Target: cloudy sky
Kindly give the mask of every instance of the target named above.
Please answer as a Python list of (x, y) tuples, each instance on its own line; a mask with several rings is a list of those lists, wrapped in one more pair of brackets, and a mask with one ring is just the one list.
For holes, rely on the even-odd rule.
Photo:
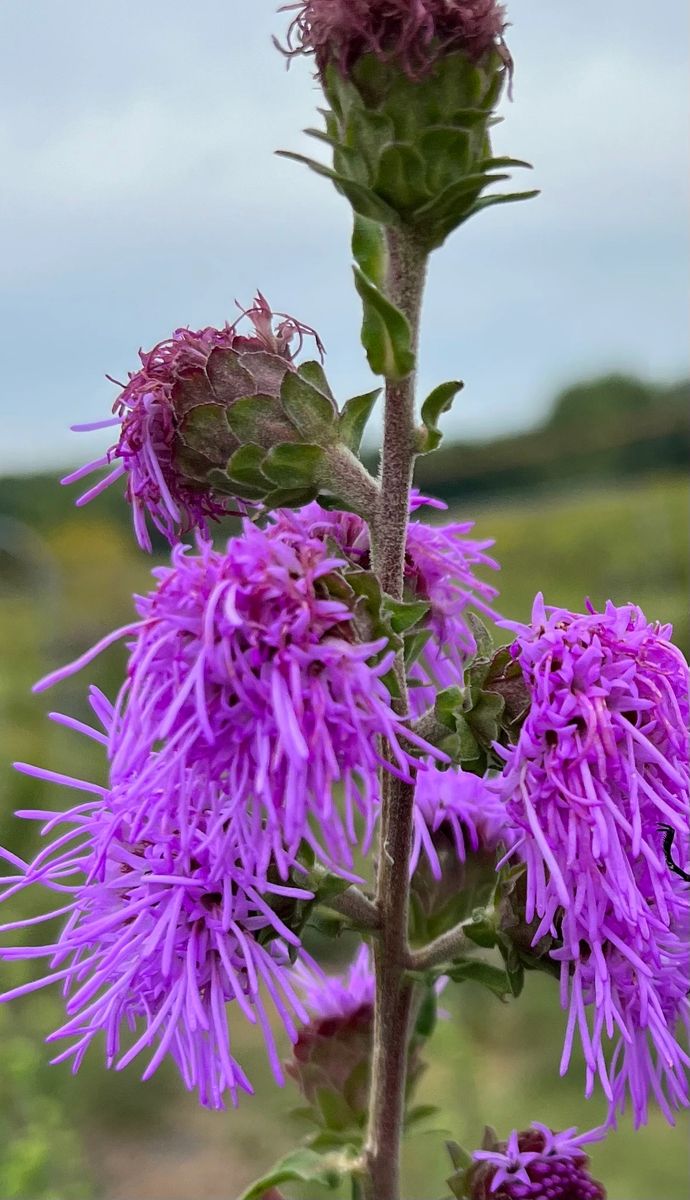
[[(358, 338), (359, 309), (349, 284), (349, 216), (345, 202), (305, 169), (272, 156), (275, 148), (313, 149), (298, 131), (312, 123), (319, 97), (306, 62), (287, 72), (269, 37), (286, 23), (274, 15), (276, 0), (0, 0), (0, 406), (0, 471), (25, 470), (77, 461), (98, 448), (98, 436), (72, 435), (67, 426), (107, 413), (114, 394), (104, 372), (120, 376), (136, 364), (136, 350), (162, 339), (177, 325), (219, 324), (260, 286), (274, 305), (318, 326), (327, 345), (331, 378), (341, 398), (371, 385)], [(496, 135), (497, 150), (533, 161), (539, 200), (487, 212), (455, 235), (434, 261), (425, 319), (422, 382), (426, 387), (459, 374), (468, 384), (451, 422), (454, 433), (471, 436), (525, 427), (542, 414), (558, 387), (587, 375), (620, 367), (652, 377), (674, 378), (687, 372), (685, 94), (687, 27), (686, 0), (511, 0), (509, 41), (517, 66), (514, 98)]]

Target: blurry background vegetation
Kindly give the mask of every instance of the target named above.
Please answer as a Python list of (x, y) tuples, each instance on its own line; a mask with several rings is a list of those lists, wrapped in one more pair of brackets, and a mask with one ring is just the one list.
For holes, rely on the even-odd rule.
[[(685, 416), (690, 385), (656, 386), (619, 376), (574, 387), (557, 399), (547, 424), (531, 433), (481, 445), (449, 445), (419, 464), (418, 485), (448, 501), (453, 514), (476, 517), (479, 534), (496, 538), (503, 614), (525, 620), (538, 587), (549, 602), (581, 608), (586, 594), (595, 602), (637, 600), (650, 618), (673, 622), (680, 647), (689, 651), (686, 542), (688, 486), (683, 472), (690, 448)], [(147, 1085), (139, 1084), (135, 1065), (121, 1075), (106, 1072), (93, 1052), (76, 1080), (65, 1066), (50, 1068), (42, 1039), (59, 1021), (61, 998), (50, 989), (1, 1008), (0, 1199), (7, 1200), (228, 1200), (304, 1131), (284, 1117), (294, 1097), (279, 1092), (269, 1080), (258, 1038), (236, 1020), (236, 1045), (258, 1093), (233, 1114), (203, 1114), (168, 1068)], [(64, 805), (58, 790), (10, 772), (9, 761), (23, 760), (96, 778), (103, 770), (97, 751), (46, 719), (46, 700), (30, 696), (30, 684), (44, 672), (76, 655), (106, 631), (129, 620), (131, 592), (147, 588), (150, 565), (134, 546), (127, 507), (113, 489), (80, 514), (52, 476), (0, 478), (0, 841), (22, 855), (31, 853), (36, 831), (11, 817), (14, 808)], [(598, 1124), (602, 1105), (583, 1101), (580, 1063), (564, 1081), (557, 1077), (564, 1022), (552, 982), (543, 976), (530, 978), (520, 1002), (505, 1006), (467, 983), (446, 1001), (453, 1017), (440, 1026), (418, 1100), (441, 1105), (433, 1132), (413, 1137), (407, 1152), (407, 1195), (422, 1200), (441, 1195), (446, 1171), (439, 1128), (475, 1147), (487, 1121), (503, 1132), (539, 1118), (557, 1127)], [(648, 1129), (634, 1136), (627, 1124), (595, 1154), (595, 1172), (607, 1183), (610, 1200), (679, 1200), (687, 1194), (686, 1139), (654, 1116)], [(88, 677), (112, 694), (122, 668), (122, 652), (114, 649), (92, 668)], [(64, 682), (49, 704), (77, 715), (84, 714), (84, 678)], [(3, 987), (33, 976), (27, 965), (2, 966)], [(24, 898), (11, 914), (37, 901)]]

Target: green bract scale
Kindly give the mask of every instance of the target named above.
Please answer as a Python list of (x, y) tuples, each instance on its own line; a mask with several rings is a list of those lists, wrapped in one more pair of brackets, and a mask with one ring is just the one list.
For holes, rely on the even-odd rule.
[(363, 430), (379, 391), (353, 398), (339, 411), (321, 365), (313, 360), (296, 368), (282, 357), (266, 352), (237, 353), (233, 350), (214, 349), (205, 365), (187, 372), (175, 385), (171, 399), (177, 422), (176, 465), (187, 479), (249, 502), (259, 502), (267, 507), (300, 506), (320, 496), (332, 496), (363, 512), (370, 509), (377, 487), (356, 456)]
[(486, 189), (509, 178), (506, 169), (531, 165), (516, 159), (493, 157), (490, 132), (499, 119), (494, 114), (510, 72), (509, 57), (500, 46), (473, 62), (466, 52), (439, 53), (429, 71), (420, 78), (412, 77), (398, 63), (367, 53), (352, 65), (346, 77), (333, 62), (323, 72), (322, 83), (330, 108), (323, 110), (326, 130), (309, 129), (308, 134), (332, 146), (333, 168), (300, 155), (288, 154), (331, 179), (359, 215), (385, 226), (402, 226), (414, 231), (426, 252), (439, 247), (452, 231), (476, 213), (492, 205), (535, 196), (535, 191), (485, 195)]

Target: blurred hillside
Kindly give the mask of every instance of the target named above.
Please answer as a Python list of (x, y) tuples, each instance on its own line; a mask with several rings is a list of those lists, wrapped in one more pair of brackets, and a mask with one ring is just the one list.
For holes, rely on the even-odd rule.
[[(495, 538), (501, 613), (524, 620), (539, 588), (550, 602), (581, 608), (587, 594), (595, 602), (637, 600), (650, 618), (674, 621), (678, 644), (689, 651), (686, 466), (690, 445), (685, 416), (690, 384), (663, 388), (616, 376), (573, 388), (558, 399), (548, 423), (529, 434), (484, 445), (449, 445), (419, 465), (418, 484), (449, 501), (453, 514), (476, 518), (479, 536)], [(229, 1200), (300, 1133), (283, 1115), (299, 1101), (271, 1084), (257, 1036), (239, 1020), (233, 1025), (237, 1053), (256, 1085), (257, 1097), (230, 1114), (203, 1114), (169, 1067), (144, 1086), (135, 1065), (121, 1074), (106, 1072), (95, 1049), (75, 1080), (66, 1065), (47, 1067), (49, 1053), (41, 1039), (61, 1021), (61, 996), (50, 988), (0, 1009), (0, 1041), (5, 1069), (0, 1097), (0, 1200)], [(134, 545), (128, 508), (114, 487), (80, 513), (72, 505), (78, 489), (60, 489), (54, 476), (0, 478), (0, 842), (27, 856), (37, 846), (37, 830), (11, 816), (16, 807), (66, 807), (66, 792), (12, 772), (8, 763), (18, 759), (99, 780), (105, 772), (99, 749), (46, 719), (52, 707), (86, 718), (85, 683), (92, 680), (112, 696), (122, 675), (122, 649), (114, 649), (47, 698), (30, 695), (33, 681), (131, 618), (131, 593), (148, 587), (151, 563)], [(566, 1080), (557, 1076), (564, 1025), (551, 979), (530, 977), (521, 1002), (503, 1006), (467, 984), (446, 998), (453, 1017), (441, 1023), (420, 1100), (441, 1106), (434, 1126), (475, 1145), (487, 1120), (505, 1129), (538, 1118), (557, 1126), (593, 1127), (602, 1117), (601, 1103), (584, 1101), (581, 1060)], [(595, 1173), (607, 1181), (609, 1200), (682, 1200), (688, 1193), (685, 1138), (656, 1115), (646, 1130), (634, 1135), (627, 1122), (595, 1155)], [(446, 1166), (439, 1132), (414, 1138), (407, 1158), (407, 1189), (420, 1200), (442, 1195)], [(38, 964), (3, 964), (3, 987), (38, 975)], [(42, 897), (14, 900), (4, 920), (34, 911)], [(322, 1200), (320, 1193), (287, 1192), (296, 1200)]]

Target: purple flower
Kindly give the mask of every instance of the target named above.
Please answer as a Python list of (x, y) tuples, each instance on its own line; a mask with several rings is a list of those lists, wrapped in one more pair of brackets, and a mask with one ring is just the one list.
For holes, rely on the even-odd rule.
[(494, 852), (500, 843), (511, 844), (515, 836), (506, 818), (505, 806), (483, 778), (459, 769), (452, 769), (445, 772), (426, 772), (420, 775), (415, 793), (414, 838), (410, 867), (413, 874), (422, 860), (426, 862), (434, 879), (440, 882), (449, 865), (439, 859), (439, 848), (451, 844), (457, 863), (464, 864), (469, 856), (489, 852)]
[[(196, 555), (179, 546), (173, 552), (171, 567), (156, 569), (157, 589), (137, 600), (139, 621), (105, 640), (77, 662), (39, 683), (41, 688), (72, 673), (118, 636), (128, 636), (129, 660), (126, 682), (119, 696), (108, 741), (112, 787), (126, 790), (138, 840), (158, 817), (150, 792), (156, 788), (165, 804), (176, 795), (181, 827), (201, 796), (212, 815), (211, 842), (239, 848), (245, 869), (264, 880), (273, 863), (285, 880), (304, 840), (331, 869), (348, 874), (352, 866), (352, 845), (369, 843), (379, 807), (379, 765), (408, 780), (420, 765), (409, 746), (416, 741), (427, 754), (432, 749), (410, 732), (392, 707), (390, 694), (383, 680), (394, 660), (385, 640), (358, 642), (351, 609), (328, 593), (329, 578), (342, 564), (322, 541), (276, 526), (265, 532), (245, 521), (244, 536), (232, 539), (223, 553), (202, 542)], [(394, 763), (384, 762), (379, 741), (384, 738), (391, 744)]]
[[(1, 855), (19, 870), (2, 880), (3, 900), (35, 883), (57, 894), (57, 910), (2, 926), (4, 932), (66, 916), (63, 932), (51, 944), (0, 950), (4, 960), (47, 958), (50, 966), (44, 976), (0, 996), (4, 1001), (59, 981), (64, 987), (67, 1021), (47, 1040), (71, 1042), (53, 1061), (72, 1060), (76, 1072), (95, 1036), (104, 1034), (106, 1065), (119, 1070), (144, 1053), (150, 1054), (143, 1078), (150, 1078), (167, 1054), (173, 1058), (188, 1089), (197, 1091), (203, 1105), (222, 1109), (225, 1095), (236, 1105), (239, 1091), (252, 1092), (251, 1083), (233, 1055), (227, 1015), (242, 1016), (261, 1029), (277, 1083), (284, 1080), (267, 1005), (273, 1009), (292, 1042), (298, 1038), (296, 1023), (308, 1018), (291, 980), (290, 958), (298, 957), (300, 980), (313, 979), (317, 967), (302, 952), (298, 937), (277, 913), (311, 898), (312, 892), (274, 882), (257, 884), (215, 824), (215, 814), (203, 798), (180, 819), (181, 806), (172, 792), (151, 789), (148, 799), (155, 816), (141, 833), (126, 790), (108, 789), (19, 764), (26, 773), (95, 794), (96, 798), (62, 813), (23, 811), (17, 816), (44, 822), (43, 835), (52, 838), (29, 865), (4, 850)], [(108, 734), (112, 713), (103, 697), (95, 692), (92, 705), (105, 724), (105, 735), (64, 717), (58, 719), (101, 740)]]
[(536, 1121), (529, 1131), (511, 1133), (506, 1143), (499, 1143), (496, 1149), (476, 1151), (473, 1156), (476, 1167), (471, 1169), (469, 1183), (471, 1200), (548, 1200), (606, 1200), (606, 1191), (589, 1174), (589, 1159), (582, 1149), (585, 1144), (602, 1139), (602, 1130), (596, 1130), (580, 1135), (573, 1128), (557, 1134)]
[(369, 946), (363, 943), (351, 964), (343, 974), (315, 977), (312, 971), (300, 965), (296, 970), (296, 976), (299, 981), (302, 998), (314, 1021), (318, 1023), (349, 1018), (364, 1007), (373, 1012), (375, 992), (375, 980)]
[[(234, 400), (233, 381), (241, 395), (253, 381), (246, 374), (257, 353), (284, 361), (286, 371), (308, 335), (315, 338), (319, 352), (323, 349), (315, 331), (283, 314), (274, 329), (274, 315), (260, 292), (251, 308), (242, 314), (254, 327), (250, 336), (238, 333), (238, 322), (220, 329), (208, 328), (195, 332), (183, 327), (148, 352), (140, 352), (141, 368), (130, 376), (113, 405), (114, 418), (72, 428), (84, 432), (120, 425), (119, 439), (105, 454), (65, 477), (62, 484), (71, 484), (104, 467), (110, 472), (76, 502), (83, 506), (117, 480), (126, 477), (126, 496), (131, 505), (138, 543), (144, 550), (152, 550), (146, 517), (171, 544), (191, 529), (205, 530), (209, 521), (227, 515), (229, 500), (211, 489), (204, 480), (208, 470), (225, 464), (233, 448), (227, 428), (225, 444), (218, 444), (218, 463), (186, 445), (180, 431), (193, 405), (219, 403), (218, 386), (222, 386), (222, 395)], [(257, 381), (256, 392), (267, 390), (264, 379)], [(227, 371), (227, 354), (231, 355), (234, 374)], [(206, 393), (199, 395), (199, 380)]]
[[(561, 1071), (567, 1068), (576, 1031), (584, 1048), (589, 1095), (598, 1076), (610, 1103), (610, 1121), (629, 1095), (636, 1124), (646, 1121), (648, 1097), (655, 1097), (667, 1117), (690, 1101), (686, 1073), (690, 1060), (677, 1035), (678, 1022), (688, 1024), (687, 984), (690, 961), (688, 942), (689, 905), (687, 888), (666, 866), (658, 824), (662, 821), (676, 830), (680, 855), (688, 848), (688, 665), (670, 641), (671, 628), (649, 623), (638, 607), (607, 605), (604, 612), (581, 615), (545, 606), (538, 596), (531, 627), (513, 626), (518, 634), (511, 653), (520, 664), (532, 703), (516, 745), (505, 751), (506, 769), (496, 785), (520, 837), (516, 848), (527, 865), (527, 921), (541, 917), (533, 942), (550, 933), (561, 945), (550, 955), (561, 963), (561, 1002), (570, 1009)], [(613, 1055), (607, 1064), (606, 1043), (613, 1043)]]
[[(414, 715), (420, 715), (434, 700), (436, 689), (462, 683), (463, 666), (476, 650), (475, 638), (468, 620), (468, 613), (477, 610), (490, 618), (498, 619), (491, 605), (499, 592), (476, 575), (476, 569), (483, 567), (498, 570), (498, 563), (486, 553), (493, 541), (470, 538), (473, 522), (455, 522), (436, 527), (413, 519), (409, 523), (405, 572), (406, 599), (428, 601), (430, 609), (427, 625), (431, 636), (410, 673), (418, 685), (413, 689), (411, 699)], [(349, 564), (368, 570), (372, 567), (368, 525), (355, 514), (327, 511), (315, 503), (297, 511), (282, 510), (273, 517), (278, 527), (334, 543)], [(427, 499), (414, 490), (411, 501), (412, 514), (426, 506), (442, 510), (447, 507), (442, 501)]]
[(412, 78), (426, 74), (440, 54), (463, 50), (474, 60), (480, 59), (500, 42), (505, 26), (505, 9), (495, 0), (302, 0), (285, 6), (286, 10), (297, 10), (289, 31), (287, 53), (314, 55), (321, 74), (332, 62), (347, 75), (359, 58), (370, 53), (384, 61), (396, 60)]

